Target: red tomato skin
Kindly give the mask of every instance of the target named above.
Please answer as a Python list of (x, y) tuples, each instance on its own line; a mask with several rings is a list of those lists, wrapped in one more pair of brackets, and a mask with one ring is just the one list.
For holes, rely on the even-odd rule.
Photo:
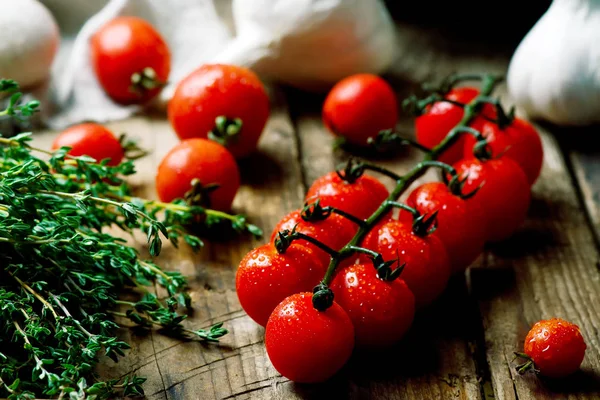
[(98, 30), (91, 38), (91, 50), (92, 62), (97, 77), (105, 92), (117, 103), (125, 104), (144, 103), (156, 96), (160, 91), (160, 87), (146, 91), (142, 96), (130, 91), (131, 78), (134, 73), (140, 73), (145, 68), (149, 67), (154, 70), (158, 81), (166, 82), (170, 74), (171, 62), (170, 51), (166, 42), (150, 23), (140, 18), (126, 16), (114, 18)]
[(342, 368), (351, 356), (354, 346), (354, 328), (348, 315), (336, 302), (324, 312), (317, 311), (312, 304), (312, 293), (304, 292), (289, 297), (284, 300), (275, 308), (268, 321), (265, 332), (265, 344), (267, 353), (274, 368), (283, 376), (295, 382), (306, 383), (314, 383), (326, 381)]
[[(501, 130), (496, 123), (483, 120), (479, 122), (475, 128), (479, 130), (488, 140), (488, 145), (494, 158), (502, 156), (512, 159), (522, 168), (526, 175), (530, 185), (533, 185), (539, 176), (543, 165), (543, 148), (540, 136), (534, 127), (526, 121), (518, 118), (515, 118), (512, 124)], [(464, 158), (469, 158), (473, 157), (473, 147), (476, 142), (474, 137), (470, 136), (465, 140), (464, 147)]]
[(169, 102), (167, 111), (169, 120), (178, 137), (182, 140), (189, 138), (208, 138), (208, 134), (215, 126), (215, 119), (221, 115), (231, 119), (239, 117), (242, 121), (242, 127), (235, 141), (230, 142), (226, 146), (236, 158), (243, 158), (255, 151), (270, 113), (269, 98), (262, 83), (255, 73), (248, 69), (240, 66), (217, 64), (205, 64), (192, 72), (178, 83), (172, 98)]
[[(479, 257), (483, 250), (486, 237), (486, 219), (483, 211), (477, 203), (470, 203), (452, 194), (443, 182), (428, 182), (414, 189), (407, 198), (406, 204), (416, 209), (422, 214), (430, 214), (437, 210), (437, 229), (432, 235), (438, 237), (442, 242), (448, 253), (453, 272), (462, 272)], [(399, 214), (399, 220), (408, 224), (412, 223), (413, 216), (408, 212), (402, 210)]]
[(124, 156), (124, 151), (121, 144), (116, 136), (109, 130), (100, 124), (92, 123), (84, 123), (69, 127), (60, 133), (55, 139), (52, 146), (54, 150), (64, 147), (71, 147), (69, 154), (73, 156), (80, 156), (85, 155), (93, 158), (98, 162), (107, 158), (111, 158), (107, 165), (115, 166), (120, 164)]
[(463, 191), (468, 193), (480, 186), (482, 186), (475, 195), (468, 200), (469, 203), (478, 203), (480, 208), (484, 210), (486, 223), (487, 240), (491, 242), (502, 241), (513, 235), (524, 222), (526, 218), (531, 199), (530, 186), (523, 171), (513, 160), (503, 157), (482, 162), (475, 158), (464, 159), (453, 165), (459, 175), (467, 178)]
[(396, 96), (390, 85), (379, 76), (371, 74), (357, 74), (345, 78), (335, 84), (328, 94), (324, 102), (322, 113), (323, 122), (330, 132), (337, 136), (341, 136), (354, 145), (363, 146), (368, 146), (368, 138), (377, 136), (378, 132), (382, 130), (395, 128), (398, 118), (398, 104)]
[(319, 198), (321, 206), (330, 206), (344, 211), (352, 215), (361, 219), (366, 219), (372, 215), (387, 198), (389, 196), (389, 192), (385, 185), (374, 177), (367, 175), (363, 175), (351, 184), (341, 179), (336, 172), (331, 172), (314, 181), (306, 194), (305, 201), (312, 202)]
[(415, 313), (415, 297), (405, 282), (401, 279), (396, 279), (388, 283), (378, 278), (376, 270), (372, 264), (355, 264), (347, 267), (337, 273), (331, 285), (335, 300), (348, 314), (354, 325), (356, 346), (362, 348), (382, 348), (391, 346), (399, 342), (412, 325)]
[(191, 181), (195, 178), (199, 179), (204, 185), (215, 183), (221, 186), (210, 194), (210, 208), (228, 212), (240, 185), (240, 176), (238, 167), (234, 158), (224, 147), (217, 143), (206, 139), (195, 138), (181, 141), (167, 153), (159, 165), (156, 177), (156, 186), (158, 195), (161, 201), (170, 202), (178, 198), (183, 198), (185, 194), (191, 187)]
[(452, 271), (446, 249), (440, 239), (433, 235), (422, 237), (413, 233), (411, 224), (391, 220), (368, 234), (364, 242), (369, 248), (381, 254), (384, 260), (399, 259), (400, 264), (406, 264), (400, 276), (408, 286), (415, 296), (417, 308), (421, 308), (430, 304), (442, 294), (446, 287)]
[[(464, 115), (464, 110), (458, 106), (444, 101), (440, 101), (432, 104), (424, 114), (415, 119), (415, 129), (417, 142), (429, 148), (433, 148), (442, 141), (455, 126), (460, 122)], [(450, 164), (462, 159), (465, 138), (470, 135), (462, 134), (458, 138), (453, 145), (448, 148), (438, 159), (443, 162)], [(478, 89), (473, 87), (459, 87), (452, 90), (444, 97), (450, 100), (464, 104), (471, 102), (480, 93)], [(482, 114), (488, 117), (495, 118), (495, 111), (492, 105), (486, 104), (483, 108)], [(475, 125), (480, 118), (476, 117), (474, 122), (470, 125)]]
[(526, 337), (524, 344), (524, 352), (533, 360), (535, 365), (542, 375), (553, 378), (561, 378), (570, 375), (578, 370), (584, 358), (587, 346), (578, 326), (562, 319), (558, 318), (554, 318), (547, 320), (542, 320), (535, 323)]
[[(291, 231), (297, 223), (296, 231), (302, 233), (306, 234), (318, 240), (329, 247), (337, 251), (349, 242), (357, 232), (358, 228), (354, 223), (339, 215), (332, 213), (329, 217), (324, 220), (318, 221), (304, 221), (301, 216), (301, 210), (295, 210), (283, 217), (275, 227), (271, 235), (271, 242), (274, 243), (280, 231), (289, 230)], [(315, 245), (301, 239), (293, 242), (301, 243), (305, 246), (312, 249), (323, 264), (328, 265), (330, 261), (330, 255)]]
[(264, 327), (270, 315), (277, 305), (287, 297), (300, 292), (312, 291), (315, 286), (320, 282), (325, 273), (326, 267), (318, 258), (312, 250), (298, 243), (294, 243), (281, 255), (272, 244), (268, 243), (252, 250), (242, 259), (236, 273), (236, 290), (238, 298), (244, 310), (255, 322)]

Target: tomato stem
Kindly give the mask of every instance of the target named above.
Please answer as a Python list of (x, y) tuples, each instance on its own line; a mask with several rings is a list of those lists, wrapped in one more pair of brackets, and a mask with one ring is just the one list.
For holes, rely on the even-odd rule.
[(320, 199), (317, 199), (314, 203), (306, 203), (300, 215), (304, 221), (318, 221), (327, 219), (331, 213), (337, 214), (360, 226), (364, 226), (365, 221), (340, 209), (329, 206), (323, 207), (320, 204)]
[[(396, 181), (396, 186), (388, 197), (372, 215), (368, 218), (348, 244), (338, 251), (338, 257), (332, 257), (330, 263), (322, 281), (317, 287), (328, 287), (340, 262), (340, 259), (352, 253), (355, 247), (359, 245), (368, 232), (389, 212), (393, 205), (409, 186), (424, 174), (429, 167), (440, 167), (456, 178), (457, 172), (449, 165), (435, 161), (443, 153), (456, 142), (458, 137), (480, 112), (481, 106), (493, 91), (502, 78), (487, 74), (476, 78), (482, 81), (480, 94), (464, 106), (464, 114), (461, 120), (438, 145), (432, 148), (421, 162), (403, 176), (392, 173), (380, 167), (366, 164), (362, 168), (382, 173)], [(313, 303), (318, 310), (326, 309), (321, 302), (317, 306)], [(334, 303), (332, 295), (330, 305)]]

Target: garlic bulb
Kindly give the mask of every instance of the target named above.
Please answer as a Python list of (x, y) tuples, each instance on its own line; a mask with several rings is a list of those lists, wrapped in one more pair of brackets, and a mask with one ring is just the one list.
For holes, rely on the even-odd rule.
[(344, 77), (358, 72), (381, 73), (389, 67), (395, 56), (395, 32), (391, 17), (381, 0), (233, 0), (232, 8), (237, 37), (212, 61), (244, 66), (267, 78), (305, 89), (318, 90), (328, 87)]
[(546, 120), (559, 125), (587, 125), (600, 122), (600, 34), (600, 0), (554, 0), (551, 6), (521, 42), (511, 60), (507, 76), (507, 83), (510, 94), (515, 103), (531, 118)]
[(24, 88), (28, 88), (40, 83), (50, 75), (50, 70), (59, 45), (59, 29), (51, 13), (37, 0), (4, 0), (0, 2), (1, 7), (0, 16), (0, 31), (2, 35), (0, 42), (0, 78), (7, 78), (15, 80)]

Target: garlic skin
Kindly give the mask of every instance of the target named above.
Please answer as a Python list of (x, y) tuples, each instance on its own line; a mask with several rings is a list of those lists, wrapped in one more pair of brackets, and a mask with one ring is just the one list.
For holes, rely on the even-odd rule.
[(0, 32), (2, 32), (2, 40), (0, 40), (0, 78), (6, 78), (15, 80), (24, 88), (30, 88), (40, 83), (49, 77), (52, 64), (58, 48), (60, 40), (58, 27), (52, 15), (45, 6), (36, 0), (2, 0), (0, 15)]
[(511, 60), (507, 75), (507, 82), (509, 93), (516, 106), (520, 107), (529, 118), (546, 120), (558, 125), (573, 126), (584, 126), (600, 122), (600, 0), (554, 0), (550, 7), (520, 43)]
[(236, 37), (213, 61), (243, 66), (251, 69), (263, 77), (308, 90), (324, 90), (346, 76), (357, 73), (381, 73), (390, 66), (396, 55), (395, 29), (390, 15), (381, 0), (233, 0), (232, 7)]

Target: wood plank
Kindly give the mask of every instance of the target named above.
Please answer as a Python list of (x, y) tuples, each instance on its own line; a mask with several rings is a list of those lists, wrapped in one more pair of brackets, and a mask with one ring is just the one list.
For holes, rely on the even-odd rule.
[[(489, 249), (481, 266), (470, 270), (470, 283), (473, 296), (479, 303), (484, 325), (487, 353), (497, 399), (595, 399), (600, 397), (600, 350), (598, 332), (600, 325), (600, 275), (596, 267), (598, 252), (564, 159), (555, 137), (541, 125), (535, 124), (542, 135), (545, 154), (543, 170), (540, 178), (533, 188), (533, 198), (527, 222), (510, 240)], [(538, 379), (533, 376), (519, 376), (515, 371), (513, 351), (521, 351), (526, 333), (534, 322), (551, 317), (561, 317), (579, 325), (588, 347), (582, 369), (573, 376), (560, 382)]]
[[(344, 393), (348, 382), (354, 389), (347, 394), (349, 398), (423, 399), (447, 399), (452, 398), (481, 399), (485, 384), (485, 365), (478, 365), (473, 353), (477, 347), (478, 317), (469, 303), (463, 277), (456, 277), (451, 283), (445, 295), (433, 306), (418, 316), (414, 326), (401, 345), (387, 352), (383, 357), (399, 361), (396, 367), (390, 369), (388, 362), (383, 362), (381, 353), (370, 357), (355, 355), (339, 378), (340, 392)], [(300, 135), (300, 153), (307, 188), (318, 177), (335, 169), (337, 165), (347, 160), (350, 154), (342, 150), (333, 151), (333, 137), (324, 127), (320, 118), (320, 108), (323, 100), (322, 96), (311, 95), (292, 90), (288, 92), (293, 117)], [(371, 156), (363, 153), (361, 158), (371, 160), (398, 173), (403, 173), (416, 164), (422, 155), (409, 149), (401, 152), (397, 157), (373, 160)], [(412, 121), (406, 119), (398, 127), (401, 132), (411, 132)], [(436, 174), (432, 172), (414, 184), (435, 178)], [(393, 182), (383, 179), (389, 188), (393, 188)]]

